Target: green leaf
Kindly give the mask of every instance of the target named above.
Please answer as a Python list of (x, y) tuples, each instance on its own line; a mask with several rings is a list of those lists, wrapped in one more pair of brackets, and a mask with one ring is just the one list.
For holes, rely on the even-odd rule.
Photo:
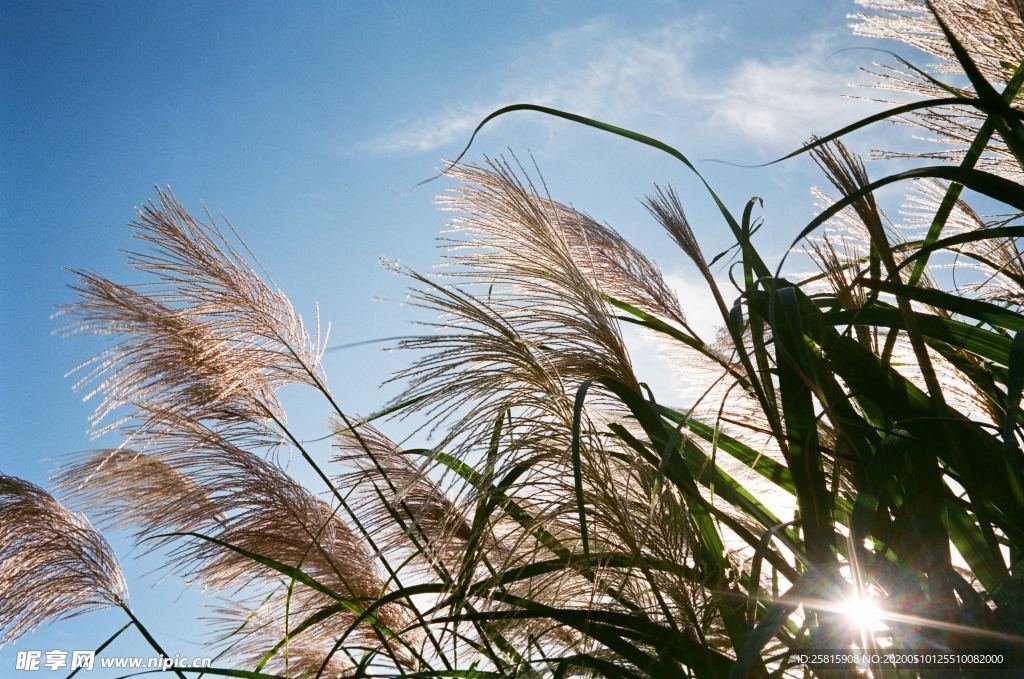
[(767, 612), (738, 653), (737, 659), (728, 676), (732, 679), (746, 679), (755, 665), (760, 659), (762, 651), (769, 641), (776, 636), (793, 612), (808, 599), (812, 599), (827, 580), (813, 566), (803, 574), (781, 598), (769, 606)]
[(925, 288), (888, 281), (882, 281), (874, 279), (864, 279), (863, 284), (865, 288), (885, 292), (974, 319), (1013, 331), (1024, 330), (1024, 315), (991, 303), (945, 292), (934, 288)]
[[(929, 166), (908, 170), (878, 179), (845, 196), (824, 210), (801, 230), (790, 246), (790, 250), (819, 227), (845, 209), (866, 196), (874, 194), (881, 188), (893, 183), (915, 179), (930, 178), (943, 179), (962, 184), (966, 187), (990, 198), (1024, 211), (1024, 192), (1018, 184), (997, 175), (970, 168), (943, 166)], [(777, 267), (776, 277), (778, 277), (786, 260), (784, 256)]]
[(587, 392), (593, 380), (586, 380), (580, 384), (576, 393), (573, 410), (571, 450), (574, 482), (574, 487), (580, 530), (583, 553), (585, 562), (589, 563), (589, 557), (590, 553), (584, 495), (583, 491), (582, 468), (580, 442), (583, 408)]

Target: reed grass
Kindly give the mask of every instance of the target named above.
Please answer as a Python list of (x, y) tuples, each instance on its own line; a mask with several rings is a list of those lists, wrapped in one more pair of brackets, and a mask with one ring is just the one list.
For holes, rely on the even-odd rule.
[[(700, 337), (656, 265), (614, 230), (555, 199), (514, 156), (446, 167), (460, 185), (440, 200), (455, 216), (445, 237), (446, 265), (437, 276), (407, 271), (414, 302), (435, 314), (422, 333), (399, 342), (417, 357), (393, 378), (405, 391), (371, 418), (356, 417), (339, 406), (320, 364), (327, 338), (307, 326), (246, 249), (209, 219), (196, 219), (166, 192), (141, 211), (133, 229), (145, 249), (128, 257), (149, 282), (128, 287), (91, 272), (78, 272), (68, 332), (112, 334), (117, 342), (85, 366), (81, 383), (98, 401), (94, 431), (120, 433), (123, 445), (82, 456), (59, 472), (57, 486), (66, 504), (88, 510), (103, 529), (130, 529), (140, 545), (166, 554), (166, 564), (216, 594), (222, 664), (206, 674), (249, 677), (804, 676), (798, 655), (832, 648), (968, 650), (1003, 654), (1007, 674), (1024, 671), (1024, 466), (1021, 396), (1024, 388), (1024, 272), (1017, 239), (1024, 234), (1024, 134), (1020, 102), (1024, 7), (1015, 1), (869, 2), (855, 30), (904, 42), (942, 60), (940, 68), (925, 71), (902, 59), (871, 67), (879, 88), (920, 97), (811, 141), (789, 156), (812, 155), (832, 189), (815, 191), (822, 212), (794, 233), (793, 245), (818, 271), (792, 273), (791, 254), (772, 272), (757, 250), (757, 199), (734, 213), (681, 152), (656, 139), (583, 116), (525, 103), (502, 108), (480, 123), (523, 110), (553, 116), (668, 153), (697, 175), (736, 240), (728, 254), (707, 260), (674, 189), (656, 186), (644, 205), (704, 279), (722, 318), (718, 337)], [(42, 491), (14, 478), (0, 477), (0, 628), (9, 642), (43, 622), (103, 606), (119, 606), (163, 654), (131, 612), (117, 562), (97, 530)], [(876, 179), (842, 139), (857, 128), (896, 118), (936, 135), (940, 150), (912, 156), (926, 165)], [(622, 333), (624, 323), (641, 328), (669, 348), (699, 396), (684, 408), (669, 407), (636, 378)], [(337, 455), (322, 467), (290, 429), (277, 393), (287, 384), (318, 392), (329, 415)], [(438, 436), (432, 449), (404, 449), (385, 434), (385, 417), (410, 417)], [(907, 189), (906, 223), (894, 224), (880, 209), (875, 192), (894, 183)], [(287, 473), (274, 453), (285, 446), (311, 465), (322, 487), (306, 488)], [(967, 205), (964, 189), (1005, 205), (1012, 215), (988, 221)], [(732, 288), (722, 287), (714, 270), (727, 262)], [(976, 667), (944, 667), (949, 676), (975, 676)], [(915, 677), (916, 669), (874, 668), (873, 672)], [(877, 619), (851, 618), (870, 601)], [(828, 671), (852, 676), (858, 668), (846, 663)], [(52, 549), (24, 548), (40, 535)]]

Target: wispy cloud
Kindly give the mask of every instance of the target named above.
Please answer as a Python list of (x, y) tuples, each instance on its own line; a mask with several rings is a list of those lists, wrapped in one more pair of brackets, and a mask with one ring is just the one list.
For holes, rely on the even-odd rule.
[(640, 31), (627, 31), (605, 20), (596, 20), (543, 37), (494, 76), (496, 81), (505, 83), (493, 99), (457, 101), (444, 110), (414, 121), (399, 121), (366, 143), (368, 151), (385, 154), (431, 151), (465, 139), (487, 113), (510, 103), (527, 102), (570, 110), (596, 118), (666, 134), (718, 132), (715, 136), (768, 144), (798, 144), (812, 132), (823, 133), (876, 107), (872, 103), (845, 98), (852, 92), (839, 74), (851, 72), (843, 62), (828, 61), (828, 52), (838, 36), (813, 35), (790, 54), (781, 54), (770, 60), (729, 62), (728, 42), (713, 33), (699, 17)]
[(841, 36), (819, 34), (808, 39), (800, 45), (800, 52), (766, 61), (744, 60), (735, 66), (718, 87), (715, 102), (711, 108), (713, 122), (721, 129), (727, 129), (751, 139), (770, 144), (781, 142), (793, 144), (805, 141), (810, 134), (824, 134), (880, 109), (878, 102), (856, 97), (858, 93), (843, 76), (852, 72), (849, 62), (829, 59), (831, 48)]
[(626, 34), (604, 20), (595, 20), (574, 28), (549, 34), (528, 51), (510, 61), (503, 73), (496, 74), (495, 80), (505, 83), (495, 98), (485, 102), (459, 102), (433, 115), (410, 122), (396, 122), (390, 129), (368, 141), (369, 150), (381, 153), (419, 152), (439, 148), (456, 140), (464, 140), (486, 114), (510, 103), (527, 102), (581, 112), (591, 116), (632, 123), (678, 110), (681, 105), (697, 96), (690, 89), (691, 58), (695, 45), (704, 40), (694, 22), (676, 23), (639, 34)]
[(467, 139), (469, 132), (494, 108), (482, 107), (463, 107), (432, 116), (422, 121), (397, 126), (392, 130), (375, 137), (368, 142), (369, 150), (384, 154), (430, 151), (447, 145), (459, 139)]

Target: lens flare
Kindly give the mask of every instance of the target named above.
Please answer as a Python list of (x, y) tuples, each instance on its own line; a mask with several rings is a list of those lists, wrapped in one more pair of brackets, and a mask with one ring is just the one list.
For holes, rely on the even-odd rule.
[(870, 632), (882, 623), (884, 615), (883, 611), (875, 597), (865, 594), (854, 594), (843, 601), (839, 607), (839, 611), (849, 625), (860, 632)]

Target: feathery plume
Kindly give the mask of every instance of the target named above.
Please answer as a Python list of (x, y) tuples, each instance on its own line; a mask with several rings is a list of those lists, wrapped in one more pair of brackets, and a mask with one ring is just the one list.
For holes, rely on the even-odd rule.
[[(203, 530), (209, 525), (223, 521), (224, 516), (208, 489), (157, 456), (130, 449), (103, 449), (83, 454), (61, 468), (55, 477), (57, 492), (64, 494), (66, 501), (88, 509), (101, 527), (112, 529), (134, 528), (137, 545), (162, 532), (191, 532)], [(153, 547), (165, 541), (152, 541), (147, 544)]]
[(229, 600), (213, 608), (212, 622), (220, 631), (219, 638), (214, 641), (214, 645), (224, 647), (223, 655), (239, 666), (257, 666), (268, 652), (287, 638), (286, 644), (266, 662), (261, 671), (278, 676), (299, 679), (317, 676), (323, 667), (322, 677), (333, 679), (352, 675), (355, 667), (343, 645), (335, 648), (346, 626), (334, 618), (313, 625), (296, 634), (296, 628), (319, 608), (306, 609), (297, 601), (285, 602), (284, 596), (277, 596), (252, 606)]
[[(957, 256), (952, 264), (935, 266), (935, 268), (952, 268), (956, 274), (961, 270), (976, 274), (965, 279), (956, 278), (957, 289), (963, 293), (989, 302), (1018, 305), (1024, 302), (1024, 265), (1015, 239), (1004, 237), (990, 237), (983, 240), (964, 244), (957, 249)], [(947, 191), (948, 184), (932, 179), (914, 181), (914, 188), (906, 195), (902, 212), (904, 219), (903, 230), (920, 238), (927, 232)], [(964, 200), (958, 198), (943, 230), (943, 237), (984, 230), (994, 226), (1003, 226), (1018, 220), (1021, 215), (1015, 215), (990, 223), (977, 214)]]
[[(289, 434), (276, 392), (285, 384), (303, 384), (328, 395), (320, 363), (327, 337), (312, 338), (287, 297), (251, 264), (246, 247), (233, 245), (208, 214), (205, 222), (192, 217), (169, 193), (158, 192), (157, 200), (140, 209), (132, 227), (145, 248), (128, 253), (130, 264), (149, 278), (141, 285), (121, 285), (97, 274), (77, 271), (79, 301), (63, 308), (72, 319), (65, 332), (117, 335), (118, 342), (85, 365), (89, 370), (78, 384), (98, 383), (88, 397), (103, 397), (93, 419), (94, 435), (115, 430), (124, 437), (120, 448), (92, 453), (69, 466), (58, 478), (69, 500), (96, 512), (107, 526), (134, 529), (137, 543), (148, 549), (172, 545), (167, 563), (210, 589), (238, 591), (249, 586), (264, 590), (278, 586), (281, 574), (238, 550), (297, 568), (337, 594), (364, 605), (387, 592), (374, 567), (374, 558), (334, 506), (310, 493), (281, 467), (253, 451), (273, 451)], [(297, 609), (324, 607), (335, 599), (300, 582), (292, 595)], [(408, 621), (400, 605), (383, 606), (375, 616), (387, 626), (401, 630)], [(378, 633), (367, 622), (352, 633), (363, 644), (378, 643)], [(355, 621), (355, 613), (343, 609), (328, 624), (344, 626)]]
[[(401, 347), (428, 352), (396, 377), (409, 383), (399, 400), (419, 399), (416, 407), (429, 412), (434, 420), (456, 419), (439, 447), (489, 466), (484, 478), (455, 489), (452, 506), (438, 507), (449, 535), (457, 538), (480, 501), (493, 502), (480, 527), (485, 556), (472, 556), (461, 565), (485, 581), (493, 573), (581, 553), (582, 536), (571, 449), (578, 449), (580, 482), (591, 552), (624, 554), (682, 564), (691, 556), (691, 535), (679, 527), (688, 523), (684, 502), (670, 489), (652, 512), (651, 497), (657, 471), (622, 441), (602, 434), (612, 422), (636, 426), (594, 381), (581, 408), (574, 403), (580, 384), (608, 375), (639, 391), (615, 320), (602, 295), (606, 294), (685, 325), (680, 306), (654, 265), (613, 232), (573, 209), (557, 203), (518, 176), (506, 161), (490, 161), (486, 167), (464, 166), (451, 173), (466, 184), (441, 202), (459, 213), (449, 230), (461, 236), (448, 241), (450, 252), (440, 279), (409, 273), (421, 286), (413, 295), (417, 303), (442, 314), (439, 321), (427, 325), (438, 332), (404, 340)], [(711, 594), (690, 592), (670, 574), (617, 566), (586, 573), (559, 572), (521, 578), (504, 586), (503, 593), (561, 607), (582, 610), (621, 610), (623, 598), (655, 618), (666, 619), (687, 606), (686, 618), (708, 631)], [(531, 636), (555, 647), (581, 651), (587, 639), (560, 625), (518, 622), (500, 629), (529, 645)], [(431, 469), (411, 467), (397, 476), (418, 484)], [(501, 596), (473, 602), (479, 610), (502, 610)], [(503, 479), (501, 501), (487, 494), (487, 478)], [(671, 217), (688, 229), (677, 199)], [(437, 498), (426, 486), (408, 493)], [(420, 501), (412, 514), (428, 515)], [(343, 443), (358, 456), (358, 447), (350, 441)], [(460, 548), (459, 539), (445, 543)]]
[[(440, 485), (429, 476), (429, 465), (418, 465), (381, 431), (367, 423), (359, 423), (353, 429), (335, 420), (335, 448), (338, 452), (332, 461), (349, 470), (337, 477), (339, 487), (351, 489), (356, 499), (354, 505), (360, 508), (363, 523), (374, 535), (379, 548), (386, 553), (398, 551), (417, 553), (431, 561), (438, 560), (451, 571), (457, 571), (470, 537), (471, 528), (464, 512)], [(501, 546), (492, 541), (486, 548), (501, 550)], [(422, 549), (414, 549), (414, 543), (419, 543)]]
[(571, 249), (577, 266), (591, 278), (602, 292), (618, 300), (686, 326), (686, 319), (676, 294), (665, 281), (657, 265), (649, 259), (612, 228), (598, 223), (590, 216), (554, 202), (551, 206), (562, 211), (563, 215), (558, 222)]
[(710, 278), (711, 274), (698, 242), (686, 216), (680, 200), (672, 187), (665, 189), (656, 185), (654, 195), (646, 198), (643, 203), (647, 209), (698, 268), (705, 278)]
[[(193, 218), (169, 193), (158, 192), (158, 201), (139, 210), (139, 219), (131, 225), (148, 250), (129, 253), (129, 264), (151, 278), (143, 287), (118, 284), (96, 273), (74, 271), (78, 279), (72, 287), (79, 295), (79, 301), (61, 310), (72, 319), (63, 332), (120, 336), (117, 343), (78, 368), (88, 370), (75, 386), (98, 384), (86, 397), (103, 396), (92, 421), (97, 436), (129, 422), (140, 404), (148, 407), (148, 415), (159, 412), (228, 423), (251, 422), (283, 415), (275, 393), (285, 383), (300, 383), (320, 388), (322, 381), (319, 366), (325, 339), (311, 340), (303, 322), (283, 293), (270, 287), (213, 222), (204, 223)], [(120, 409), (128, 408), (130, 413), (104, 426), (104, 422)]]
[[(136, 431), (137, 441), (144, 444), (146, 453), (121, 450), (113, 456), (99, 451), (64, 470), (59, 479), (69, 501), (95, 511), (112, 526), (137, 528), (136, 537), (149, 548), (178, 540), (169, 555), (167, 564), (215, 591), (230, 591), (250, 585), (264, 588), (278, 585), (280, 574), (221, 543), (297, 568), (344, 597), (366, 605), (386, 592), (365, 546), (330, 504), (314, 496), (278, 465), (239, 447), (231, 436), (238, 436), (237, 427), (223, 432), (178, 415), (172, 430)], [(333, 604), (332, 598), (299, 584), (294, 599), (309, 606)], [(377, 616), (389, 626), (401, 629), (407, 622), (400, 606), (384, 606)], [(175, 478), (180, 481), (170, 486), (156, 484), (142, 473), (148, 469), (155, 469), (164, 479)], [(197, 533), (217, 541), (171, 535), (149, 543), (154, 536), (181, 532)], [(361, 638), (378, 639), (365, 625), (358, 632)], [(130, 502), (145, 499), (150, 505), (139, 512)], [(338, 619), (350, 617), (349, 612), (341, 612)]]
[(64, 619), (105, 607), (126, 607), (128, 592), (120, 567), (107, 542), (81, 515), (70, 512), (48, 493), (24, 480), (0, 474), (0, 635), (0, 645), (16, 640), (48, 620)]
[[(982, 74), (999, 90), (1011, 79), (1014, 70), (1024, 59), (1024, 9), (1018, 0), (981, 0), (969, 2), (953, 0), (858, 0), (858, 4), (874, 12), (852, 15), (854, 33), (870, 37), (897, 40), (942, 60), (932, 70), (938, 76), (963, 73), (929, 5), (963, 45)], [(986, 120), (985, 114), (971, 107), (954, 106), (918, 111), (901, 119), (923, 128), (941, 148), (935, 151), (906, 153), (887, 150), (875, 152), (881, 158), (915, 157), (960, 162)], [(941, 98), (950, 96), (949, 92), (905, 65), (876, 64), (874, 69), (864, 69), (877, 79), (867, 86), (882, 91), (897, 92), (923, 98)], [(1018, 182), (1022, 177), (1021, 168), (1003, 141), (994, 134), (976, 166)], [(1019, 92), (1010, 104), (1020, 111), (1024, 99)]]
[[(145, 454), (139, 453), (142, 467), (167, 466), (186, 479), (187, 486), (202, 491), (201, 501), (184, 503), (180, 511), (163, 512), (164, 520), (151, 527), (166, 531), (190, 524), (227, 543), (295, 566), (312, 543), (318, 547), (307, 556), (306, 566), (329, 578), (339, 564), (346, 564), (348, 572), (357, 576), (352, 589), (340, 584), (338, 590), (364, 597), (379, 593), (379, 583), (372, 577), (366, 581), (368, 558), (361, 544), (327, 503), (312, 495), (277, 465), (236, 446), (229, 438), (199, 422), (178, 420), (174, 432), (162, 432)], [(138, 476), (92, 473), (92, 488), (87, 484), (68, 493), (69, 499), (104, 512), (115, 512), (119, 506), (126, 509), (125, 499), (150, 492), (149, 483)], [(205, 583), (224, 588), (247, 576), (255, 564), (240, 555), (227, 554), (207, 542), (182, 555), (181, 562), (193, 564), (202, 574)], [(164, 497), (148, 495), (167, 508), (166, 501), (186, 497), (173, 487), (164, 490)], [(117, 515), (120, 522), (137, 522), (129, 511)], [(92, 462), (101, 469), (108, 459), (95, 456)], [(155, 522), (157, 516), (139, 516), (142, 521)], [(61, 481), (69, 480), (66, 472)]]
[(567, 425), (572, 419), (572, 395), (583, 380), (611, 377), (633, 387), (637, 385), (619, 329), (588, 268), (581, 267), (566, 234), (572, 227), (565, 217), (572, 212), (541, 195), (533, 184), (519, 179), (509, 163), (489, 160), (487, 168), (461, 165), (450, 173), (466, 185), (439, 200), (445, 208), (460, 211), (448, 231), (463, 236), (448, 240), (449, 252), (441, 281), (409, 272), (421, 287), (412, 294), (415, 303), (440, 313), (440, 320), (426, 325), (436, 332), (403, 340), (401, 348), (427, 352), (393, 378), (408, 385), (400, 399), (418, 399), (416, 410), (429, 412), (435, 425), (456, 418), (441, 446), (460, 438), (469, 446), (485, 444), (496, 421), (510, 409), (516, 409), (518, 423), (537, 422), (549, 416)]
[[(884, 271), (880, 270), (875, 274), (884, 278), (907, 254), (905, 234), (927, 231), (945, 194), (945, 185), (934, 180), (917, 181), (904, 206), (905, 223), (898, 228), (885, 217), (870, 194), (839, 213), (829, 223), (834, 235), (842, 239), (846, 251), (842, 254), (829, 242), (827, 233), (822, 239), (811, 241), (811, 257), (826, 274), (826, 278), (839, 296), (864, 301), (867, 292), (858, 283), (867, 270), (868, 253), (872, 244), (884, 244), (882, 259), (891, 258)], [(901, 331), (890, 336), (893, 368), (923, 389), (929, 386), (920, 368), (922, 354), (926, 355), (949, 407), (970, 417), (991, 422), (998, 420), (999, 404), (993, 402), (983, 389), (943, 356), (933, 350), (912, 346), (906, 332)], [(833, 185), (845, 196), (870, 183), (863, 162), (838, 141), (815, 149), (814, 157)], [(1016, 247), (1009, 239), (995, 239), (989, 244), (975, 245), (973, 252), (985, 251), (1008, 272), (1007, 281), (1020, 269)], [(962, 201), (958, 200), (945, 227), (952, 233), (985, 228), (979, 217)], [(864, 328), (853, 327), (860, 341), (882, 354), (877, 336), (868, 337)], [(950, 351), (959, 354), (962, 361), (977, 362), (977, 358), (956, 347), (950, 347)], [(917, 285), (923, 287), (938, 287), (927, 270)], [(928, 306), (928, 313), (949, 317), (949, 312), (941, 308)], [(832, 199), (818, 190), (817, 195), (823, 204), (832, 204)], [(911, 274), (908, 266), (899, 271), (900, 283)], [(1012, 294), (1013, 287), (1009, 284), (1004, 287)]]

